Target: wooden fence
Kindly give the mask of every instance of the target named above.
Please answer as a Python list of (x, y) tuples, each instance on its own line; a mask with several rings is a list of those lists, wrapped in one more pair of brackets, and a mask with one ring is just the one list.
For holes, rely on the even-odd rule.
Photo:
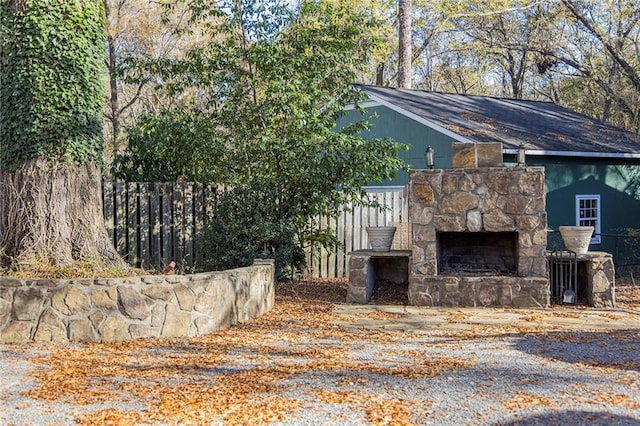
[(403, 187), (368, 187), (366, 192), (370, 200), (375, 200), (382, 206), (387, 207), (382, 210), (374, 208), (346, 206), (342, 215), (336, 219), (319, 218), (318, 222), (321, 229), (329, 229), (334, 232), (343, 246), (330, 251), (320, 248), (309, 251), (307, 259), (310, 277), (339, 278), (347, 276), (347, 253), (356, 250), (370, 248), (365, 230), (366, 226), (383, 226), (390, 225), (395, 222), (401, 222), (403, 217), (407, 218), (407, 209), (403, 194)]
[[(173, 260), (184, 269), (202, 266), (202, 252), (199, 240), (207, 215), (213, 214), (214, 192), (210, 189), (190, 183), (123, 183), (104, 181), (103, 186), (103, 201), (105, 222), (109, 235), (118, 251), (130, 264), (147, 269), (162, 269)], [(387, 225), (401, 220), (406, 213), (402, 187), (369, 187), (367, 191), (368, 197), (387, 207), (383, 210), (370, 208), (347, 206), (342, 216), (336, 219), (318, 218), (320, 228), (333, 230), (343, 245), (332, 252), (318, 248), (308, 251), (309, 276), (337, 278), (347, 275), (347, 252), (369, 247), (364, 227), (371, 225)]]
[(103, 210), (108, 233), (119, 253), (131, 264), (137, 267), (162, 269), (173, 260), (183, 268), (202, 266), (202, 255), (197, 237), (201, 234), (208, 208), (211, 204), (212, 194), (201, 186), (189, 183), (121, 183), (105, 181), (103, 185)]

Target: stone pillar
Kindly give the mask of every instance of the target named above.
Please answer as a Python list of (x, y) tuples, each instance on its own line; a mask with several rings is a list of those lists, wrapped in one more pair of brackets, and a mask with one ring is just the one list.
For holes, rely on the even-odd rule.
[(354, 252), (350, 254), (348, 269), (349, 273), (349, 279), (347, 297), (347, 303), (351, 303), (364, 304), (368, 303), (371, 298), (375, 281), (374, 274), (369, 273), (370, 267), (369, 263), (370, 255), (362, 253)]
[(587, 252), (589, 259), (587, 270), (587, 298), (589, 305), (595, 308), (615, 308), (615, 270), (612, 255), (605, 252)]

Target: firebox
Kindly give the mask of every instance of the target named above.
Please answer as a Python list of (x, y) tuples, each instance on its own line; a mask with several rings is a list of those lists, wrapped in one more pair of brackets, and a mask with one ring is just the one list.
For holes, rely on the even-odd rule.
[(483, 276), (490, 275), (518, 275), (517, 261), (518, 239), (518, 232), (438, 232), (436, 237), (438, 255), (438, 275), (457, 275), (461, 274)]

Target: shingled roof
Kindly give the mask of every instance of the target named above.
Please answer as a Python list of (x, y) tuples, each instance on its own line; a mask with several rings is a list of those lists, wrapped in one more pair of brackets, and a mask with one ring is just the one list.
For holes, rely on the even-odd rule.
[(640, 135), (632, 133), (549, 102), (510, 99), (391, 88), (374, 86), (359, 85), (368, 95), (371, 100), (437, 129), (442, 130), (457, 140), (475, 142), (501, 142), (506, 151), (515, 150), (521, 142), (526, 146), (528, 154), (547, 155), (596, 156), (626, 158), (640, 158)]

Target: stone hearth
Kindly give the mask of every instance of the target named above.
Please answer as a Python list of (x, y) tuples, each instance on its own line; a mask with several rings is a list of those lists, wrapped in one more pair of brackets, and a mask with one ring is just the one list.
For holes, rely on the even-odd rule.
[(493, 306), (540, 307), (549, 305), (549, 285), (545, 253), (547, 233), (544, 188), (544, 169), (540, 167), (472, 167), (463, 168), (428, 170), (412, 170), (409, 177), (408, 192), (409, 218), (412, 230), (412, 251), (409, 279), (408, 299), (411, 305), (443, 306)]

